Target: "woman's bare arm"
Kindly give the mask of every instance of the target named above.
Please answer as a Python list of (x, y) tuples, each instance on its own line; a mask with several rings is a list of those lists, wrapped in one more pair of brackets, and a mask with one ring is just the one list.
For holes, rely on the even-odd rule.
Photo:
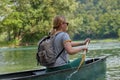
[[(70, 42), (65, 42), (64, 45), (65, 48), (68, 53), (68, 54), (72, 55), (77, 53), (81, 51), (82, 50), (87, 50), (87, 47), (72, 47), (72, 43)], [(74, 45), (77, 45), (77, 43), (74, 43)]]
[(71, 41), (71, 43), (72, 47), (79, 46), (86, 45), (87, 42), (91, 43), (90, 42), (90, 38), (88, 38), (83, 42), (75, 42)]
[(72, 41), (71, 43), (72, 47), (85, 45), (85, 43), (81, 42), (76, 42)]

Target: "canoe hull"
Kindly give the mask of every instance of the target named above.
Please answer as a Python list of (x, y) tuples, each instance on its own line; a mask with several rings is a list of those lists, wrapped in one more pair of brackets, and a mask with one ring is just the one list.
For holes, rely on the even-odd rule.
[(77, 72), (75, 72), (77, 69), (77, 67), (67, 69), (50, 72), (47, 72), (46, 74), (45, 69), (38, 70), (28, 71), (15, 73), (7, 74), (0, 75), (0, 80), (2, 79), (6, 80), (4, 79), (19, 80), (102, 80), (98, 78), (105, 77), (106, 71), (106, 65), (105, 60), (106, 62), (106, 57), (100, 57), (102, 58), (97, 58), (93, 60), (93, 59), (86, 60), (85, 66), (84, 64)]

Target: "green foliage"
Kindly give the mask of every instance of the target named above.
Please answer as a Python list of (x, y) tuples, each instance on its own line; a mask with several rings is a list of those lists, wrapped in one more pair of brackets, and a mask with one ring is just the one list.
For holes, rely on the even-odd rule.
[[(14, 3), (12, 4), (16, 4), (12, 7), (13, 10), (15, 10), (6, 17), (4, 19), (2, 22), (2, 24), (4, 27), (4, 32), (5, 30), (8, 34), (8, 39), (9, 41), (14, 40), (18, 40), (22, 42), (29, 42), (38, 41), (42, 36), (47, 35), (52, 26), (52, 18), (56, 15), (66, 15), (67, 17), (72, 16), (74, 11), (75, 11), (77, 4), (74, 0), (56, 0), (26, 0), (22, 1), (20, 0), (14, 1), (16, 0), (12, 0), (10, 1)], [(69, 12), (69, 16), (68, 14)]]
[[(83, 39), (87, 37), (94, 38), (92, 39), (111, 38), (116, 38), (120, 37), (120, 14), (120, 4), (119, 6), (120, 0), (74, 0), (23, 0), (25, 1), (19, 0), (1, 0), (0, 3), (0, 34), (2, 34), (3, 35), (2, 38), (3, 40), (11, 41), (16, 44), (27, 43), (37, 42), (39, 39), (45, 35), (47, 35), (50, 30), (52, 27), (52, 20), (54, 16), (59, 15), (64, 15), (67, 19), (70, 24), (69, 27), (69, 32), (72, 38), (77, 40), (79, 39)], [(4, 40), (3, 37), (4, 35), (4, 37), (5, 38)], [(7, 36), (5, 36), (6, 35), (7, 33)]]
[(119, 32), (118, 34), (118, 29), (120, 29), (120, 17), (119, 19), (120, 15), (119, 16), (120, 12), (120, 9), (119, 11), (120, 5), (119, 6), (120, 1), (118, 0), (78, 0), (80, 4), (78, 9), (76, 13), (81, 15), (83, 18), (82, 22), (84, 22), (80, 25), (81, 29), (82, 30), (78, 29), (80, 33), (75, 34), (74, 39), (78, 40), (79, 39), (83, 39), (87, 37), (89, 37), (95, 39), (110, 38), (118, 38)]

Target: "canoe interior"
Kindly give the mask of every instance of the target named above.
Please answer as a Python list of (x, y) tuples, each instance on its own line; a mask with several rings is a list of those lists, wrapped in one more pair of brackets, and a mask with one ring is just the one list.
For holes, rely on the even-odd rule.
[[(77, 68), (78, 67), (74, 67), (74, 68), (62, 70), (57, 71), (49, 72), (46, 73), (46, 69), (36, 70), (34, 70), (19, 72), (5, 74), (1, 74), (0, 76), (0, 80), (66, 80), (65, 77), (66, 79), (66, 75), (70, 75), (70, 73), (74, 72)], [(87, 78), (85, 77), (88, 76), (86, 77), (90, 77), (96, 75), (96, 73), (101, 72), (104, 76), (106, 69), (105, 61), (106, 57), (98, 57), (100, 58), (96, 58), (92, 59), (93, 58), (86, 59), (85, 64), (86, 65), (82, 66), (78, 73), (72, 78), (69, 80), (77, 80)], [(80, 74), (82, 78), (77, 78), (80, 77)], [(85, 73), (86, 75), (86, 76), (84, 76)], [(92, 74), (90, 76), (89, 75), (89, 74)], [(93, 70), (94, 67), (94, 72)], [(90, 73), (95, 73), (93, 74)], [(58, 79), (59, 78), (61, 79)]]

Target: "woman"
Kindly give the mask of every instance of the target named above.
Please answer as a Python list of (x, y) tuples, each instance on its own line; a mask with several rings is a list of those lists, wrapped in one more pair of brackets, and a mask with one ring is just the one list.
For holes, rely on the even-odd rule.
[(51, 66), (52, 67), (57, 67), (55, 68), (59, 69), (59, 66), (63, 66), (67, 64), (68, 62), (69, 64), (69, 60), (68, 55), (72, 55), (77, 53), (83, 50), (87, 50), (87, 47), (75, 47), (78, 46), (84, 45), (88, 42), (90, 42), (90, 39), (86, 39), (83, 43), (77, 42), (75, 42), (71, 41), (71, 40), (68, 33), (67, 32), (68, 28), (68, 24), (70, 23), (66, 22), (66, 20), (64, 16), (56, 16), (53, 21), (53, 30), (51, 31), (51, 35), (56, 35), (54, 34), (60, 33), (55, 37), (54, 44), (56, 53), (60, 53), (60, 52), (64, 47), (64, 51), (62, 53), (57, 59), (54, 65), (50, 66), (49, 68), (52, 70)]

